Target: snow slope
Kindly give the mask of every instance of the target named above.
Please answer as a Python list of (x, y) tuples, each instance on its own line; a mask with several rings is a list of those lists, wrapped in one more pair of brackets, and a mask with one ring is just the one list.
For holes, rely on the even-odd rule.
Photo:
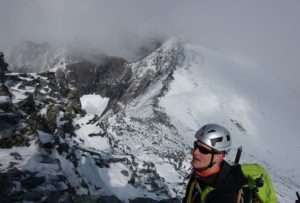
[(105, 109), (108, 103), (109, 98), (103, 98), (99, 95), (91, 94), (93, 95), (85, 95), (80, 98), (81, 102), (82, 108), (83, 109), (88, 113), (92, 114), (96, 114), (100, 116)]
[[(189, 170), (189, 162), (191, 158), (190, 149), (194, 139), (194, 134), (198, 128), (207, 123), (218, 123), (224, 125), (231, 131), (233, 138), (233, 147), (227, 159), (233, 160), (238, 146), (242, 145), (244, 150), (241, 161), (247, 163), (260, 163), (266, 168), (274, 182), (278, 197), (280, 202), (290, 202), (295, 200), (295, 191), (299, 190), (299, 163), (295, 162), (299, 153), (299, 148), (296, 141), (284, 143), (281, 138), (280, 122), (273, 123), (272, 115), (281, 114), (276, 105), (270, 104), (269, 92), (277, 92), (273, 89), (272, 80), (266, 80), (263, 72), (259, 75), (255, 75), (253, 64), (248, 62), (244, 64), (245, 60), (234, 60), (226, 55), (201, 47), (184, 43), (181, 39), (173, 38), (164, 43), (160, 48), (142, 60), (132, 65), (134, 71), (137, 67), (143, 71), (137, 72), (142, 75), (146, 74), (149, 70), (160, 74), (153, 74), (153, 79), (144, 92), (124, 108), (122, 112), (108, 118), (108, 122), (110, 127), (108, 131), (110, 136), (120, 144), (123, 151), (132, 155), (141, 160), (151, 161), (155, 166), (155, 170), (165, 181), (168, 195), (182, 197), (184, 189), (181, 184)], [(279, 145), (286, 153), (282, 154), (282, 150), (278, 150)], [(290, 133), (296, 129), (290, 126)], [(286, 160), (285, 154), (292, 158)], [(292, 132), (289, 138), (294, 139)]]
[[(241, 162), (246, 162), (250, 163), (257, 162), (262, 163), (270, 173), (275, 185), (280, 202), (292, 202), (295, 198), (295, 191), (299, 190), (300, 184), (300, 167), (299, 162), (295, 161), (300, 152), (298, 143), (293, 136), (294, 125), (286, 126), (287, 130), (290, 127), (290, 131), (283, 140), (282, 135), (281, 123), (275, 123), (272, 115), (280, 116), (280, 112), (277, 106), (269, 102), (268, 91), (274, 92), (273, 87), (265, 79), (263, 69), (259, 75), (254, 74), (256, 67), (249, 67), (247, 63), (238, 63), (227, 56), (205, 48), (193, 45), (187, 44), (184, 47), (184, 53), (185, 59), (183, 64), (174, 73), (174, 80), (171, 84), (169, 92), (165, 96), (160, 99), (159, 105), (164, 108), (166, 114), (170, 116), (172, 122), (177, 128), (183, 136), (186, 144), (192, 145), (194, 138), (194, 134), (198, 128), (207, 123), (218, 123), (225, 126), (231, 131), (233, 138), (233, 148), (235, 149), (242, 144), (244, 150)], [(283, 142), (288, 139), (295, 140), (295, 142)], [(235, 150), (234, 151), (228, 156), (233, 158)]]
[[(19, 147), (8, 149), (0, 149), (1, 164), (0, 171), (5, 178), (10, 169), (17, 169), (20, 176), (16, 178), (11, 191), (13, 195), (23, 191), (41, 200), (52, 196), (50, 192), (64, 192), (62, 198), (69, 195), (84, 195), (88, 198), (113, 195), (125, 202), (138, 197), (145, 197), (159, 200), (175, 197), (180, 199), (184, 196), (190, 170), (191, 153), (195, 131), (204, 124), (213, 122), (224, 125), (231, 131), (233, 138), (233, 148), (226, 159), (233, 160), (237, 146), (243, 145), (242, 162), (263, 164), (273, 180), (280, 202), (294, 202), (295, 192), (300, 189), (299, 164), (295, 162), (300, 150), (295, 137), (297, 126), (288, 125), (284, 140), (290, 142), (282, 142), (282, 126), (277, 118), (282, 111), (276, 102), (270, 103), (273, 98), (269, 95), (285, 90), (271, 81), (262, 73), (257, 76), (258, 71), (255, 65), (244, 60), (235, 60), (230, 56), (184, 42), (178, 38), (172, 38), (150, 54), (138, 61), (126, 65), (131, 71), (128, 88), (123, 91), (125, 100), (115, 98), (114, 102), (118, 104), (118, 110), (110, 109), (108, 99), (94, 94), (81, 97), (81, 107), (86, 110), (87, 114), (80, 112), (79, 99), (73, 86), (67, 85), (69, 95), (63, 95), (65, 84), (57, 83), (54, 73), (32, 74), (6, 74), (9, 79), (6, 83), (12, 96), (13, 107), (26, 117), (18, 127), (26, 133), (18, 135), (28, 141), (28, 146), (21, 142)], [(21, 185), (27, 181), (27, 174), (37, 184), (33, 189)], [(41, 123), (32, 115), (32, 110), (43, 122), (38, 127), (43, 130), (36, 129), (30, 123)], [(33, 109), (27, 111), (26, 105)], [(32, 96), (34, 102), (31, 101), (28, 95)]]

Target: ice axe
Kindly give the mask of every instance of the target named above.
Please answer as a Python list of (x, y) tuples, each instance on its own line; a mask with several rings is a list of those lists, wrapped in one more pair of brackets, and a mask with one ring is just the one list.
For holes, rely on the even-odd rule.
[(242, 150), (242, 146), (240, 146), (237, 151), (237, 152), (234, 163), (237, 164), (238, 164), (241, 156)]
[(295, 203), (300, 203), (300, 197), (299, 192), (296, 192), (297, 200), (296, 199)]

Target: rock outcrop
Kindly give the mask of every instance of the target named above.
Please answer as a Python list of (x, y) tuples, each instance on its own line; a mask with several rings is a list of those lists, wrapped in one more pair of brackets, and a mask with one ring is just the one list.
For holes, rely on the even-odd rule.
[[(80, 201), (93, 202), (178, 202), (183, 193), (184, 178), (187, 174), (187, 168), (189, 147), (181, 143), (182, 138), (158, 105), (159, 98), (167, 92), (171, 81), (173, 72), (183, 59), (182, 48), (179, 42), (173, 41), (160, 47), (142, 60), (131, 63), (122, 58), (105, 56), (98, 60), (92, 57), (83, 59), (76, 55), (76, 60), (62, 61), (63, 67), (58, 68), (53, 72), (27, 73), (6, 73), (5, 89), (3, 94), (11, 99), (11, 108), (1, 107), (0, 120), (8, 126), (5, 132), (1, 126), (0, 153), (2, 160), (0, 176), (1, 183), (8, 185), (0, 189), (0, 200), (7, 201), (64, 202)], [(102, 115), (87, 114), (81, 109), (80, 99), (81, 95), (95, 92), (104, 97), (109, 97), (109, 103)], [(44, 51), (48, 46), (39, 47)]]

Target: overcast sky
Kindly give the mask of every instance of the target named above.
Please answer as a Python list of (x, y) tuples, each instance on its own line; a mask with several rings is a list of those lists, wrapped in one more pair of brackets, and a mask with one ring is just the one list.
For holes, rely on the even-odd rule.
[(0, 0), (0, 49), (6, 50), (21, 40), (31, 40), (40, 42), (47, 41), (53, 43), (62, 43), (71, 41), (75, 39), (82, 39), (92, 43), (111, 55), (128, 55), (128, 51), (133, 51), (147, 39), (152, 38), (164, 39), (176, 35), (180, 35), (187, 40), (213, 50), (256, 64), (259, 68), (256, 74), (274, 78), (278, 83), (276, 88), (282, 88), (285, 95), (290, 97), (290, 102), (283, 105), (299, 109), (295, 104), (300, 103), (299, 79), (300, 73), (299, 63), (300, 31), (300, 1), (294, 0), (279, 1), (275, 0), (227, 1), (208, 1), (192, 0), (188, 1), (166, 0), (111, 0), (107, 1), (95, 0), (18, 0)]

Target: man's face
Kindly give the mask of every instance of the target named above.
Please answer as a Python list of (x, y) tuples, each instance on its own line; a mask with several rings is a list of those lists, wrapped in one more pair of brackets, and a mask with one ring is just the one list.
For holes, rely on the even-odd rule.
[[(195, 141), (194, 145), (193, 156), (192, 165), (195, 169), (199, 169), (207, 167), (210, 163), (212, 156), (212, 154), (207, 152), (213, 151), (212, 150), (212, 148), (198, 141)], [(199, 152), (201, 151), (198, 148), (198, 146), (203, 149), (204, 153)], [(217, 157), (214, 157), (214, 161), (216, 158)]]

